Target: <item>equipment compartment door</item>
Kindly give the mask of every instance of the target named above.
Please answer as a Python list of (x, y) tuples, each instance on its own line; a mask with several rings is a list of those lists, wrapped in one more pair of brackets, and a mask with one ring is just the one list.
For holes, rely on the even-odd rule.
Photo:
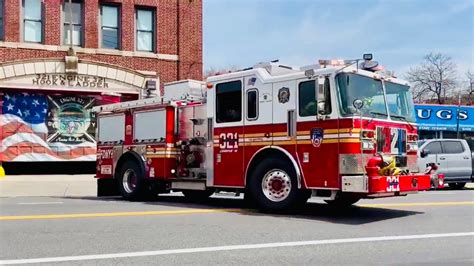
[(224, 187), (228, 186), (235, 187), (243, 187), (244, 183), (243, 175), (243, 148), (241, 144), (243, 133), (243, 98), (242, 79), (231, 80), (217, 83), (215, 87), (215, 101), (214, 141), (214, 180), (213, 185), (219, 187)]

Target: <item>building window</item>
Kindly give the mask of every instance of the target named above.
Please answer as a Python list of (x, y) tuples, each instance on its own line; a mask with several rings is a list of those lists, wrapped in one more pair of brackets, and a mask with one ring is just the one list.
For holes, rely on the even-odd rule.
[(4, 13), (3, 11), (4, 7), (3, 9), (4, 1), (2, 0), (0, 0), (0, 40), (3, 40), (4, 38), (4, 27), (3, 23), (4, 19), (3, 19), (4, 17)]
[(153, 10), (147, 9), (137, 9), (136, 12), (136, 50), (141, 51), (146, 51), (150, 52), (154, 51), (155, 44), (154, 43), (154, 35), (155, 37), (154, 29), (155, 31), (154, 22), (154, 14)]
[(219, 123), (236, 122), (241, 121), (242, 113), (242, 85), (241, 81), (233, 81), (229, 82), (221, 83), (216, 86), (216, 122)]
[(119, 7), (111, 5), (101, 5), (101, 36), (102, 48), (119, 49)]
[(42, 41), (43, 26), (42, 15), (42, 0), (23, 0), (23, 33), (24, 35), (23, 40), (26, 42), (32, 42), (41, 43)]
[(64, 45), (70, 45), (72, 40), (72, 45), (81, 46), (83, 37), (82, 30), (83, 32), (83, 12), (82, 3), (77, 1), (72, 1), (71, 6), (68, 1), (65, 1), (63, 6), (64, 28), (63, 26), (64, 34)]
[(316, 107), (316, 84), (315, 80), (311, 80), (309, 81), (301, 82), (299, 85), (299, 94), (298, 98), (299, 104), (299, 113), (300, 117), (313, 116), (315, 116), (317, 108)]

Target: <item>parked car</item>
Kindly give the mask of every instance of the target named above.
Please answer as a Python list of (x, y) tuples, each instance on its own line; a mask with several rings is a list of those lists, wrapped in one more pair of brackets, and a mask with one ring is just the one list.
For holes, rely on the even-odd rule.
[(445, 175), (444, 183), (447, 183), (450, 188), (457, 189), (462, 189), (467, 182), (472, 182), (473, 180), (474, 158), (471, 150), (466, 140), (460, 139), (430, 139), (432, 140), (421, 141), (418, 143), (419, 147), (418, 152), (418, 166), (420, 170), (425, 169), (432, 163), (438, 166), (438, 173), (441, 173)]

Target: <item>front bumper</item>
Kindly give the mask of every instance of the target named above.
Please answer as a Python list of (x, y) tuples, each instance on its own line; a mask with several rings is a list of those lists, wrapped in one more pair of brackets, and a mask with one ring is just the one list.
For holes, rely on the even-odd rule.
[(433, 184), (438, 184), (438, 186), (444, 186), (444, 175), (420, 174), (411, 174), (409, 175), (387, 176), (342, 176), (342, 187), (341, 185), (342, 192), (349, 192), (370, 195), (378, 194), (383, 195), (398, 195), (431, 189)]
[(388, 176), (368, 176), (368, 193), (371, 194), (377, 193), (404, 192), (413, 192), (427, 190), (431, 189), (432, 181), (432, 176), (427, 174), (414, 174), (410, 175)]

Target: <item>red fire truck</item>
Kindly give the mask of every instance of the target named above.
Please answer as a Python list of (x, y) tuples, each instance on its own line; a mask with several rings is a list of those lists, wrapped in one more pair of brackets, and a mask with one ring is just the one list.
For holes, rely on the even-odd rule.
[(163, 96), (96, 107), (98, 121), (97, 136), (97, 166), (98, 196), (121, 194), (124, 198), (132, 200), (146, 196), (180, 190), (188, 198), (201, 199), (211, 196), (216, 190), (243, 193), (262, 210), (279, 211), (307, 201), (310, 196), (320, 197), (334, 205), (350, 205), (362, 198), (401, 196), (443, 184), (443, 177), (432, 170), (417, 169), (417, 137), (412, 96), (407, 82), (396, 78), (386, 71), (381, 71), (369, 54), (360, 60), (320, 60), (319, 64), (295, 69), (275, 62), (261, 63), (244, 70), (212, 76), (205, 82), (188, 80), (165, 84)]

